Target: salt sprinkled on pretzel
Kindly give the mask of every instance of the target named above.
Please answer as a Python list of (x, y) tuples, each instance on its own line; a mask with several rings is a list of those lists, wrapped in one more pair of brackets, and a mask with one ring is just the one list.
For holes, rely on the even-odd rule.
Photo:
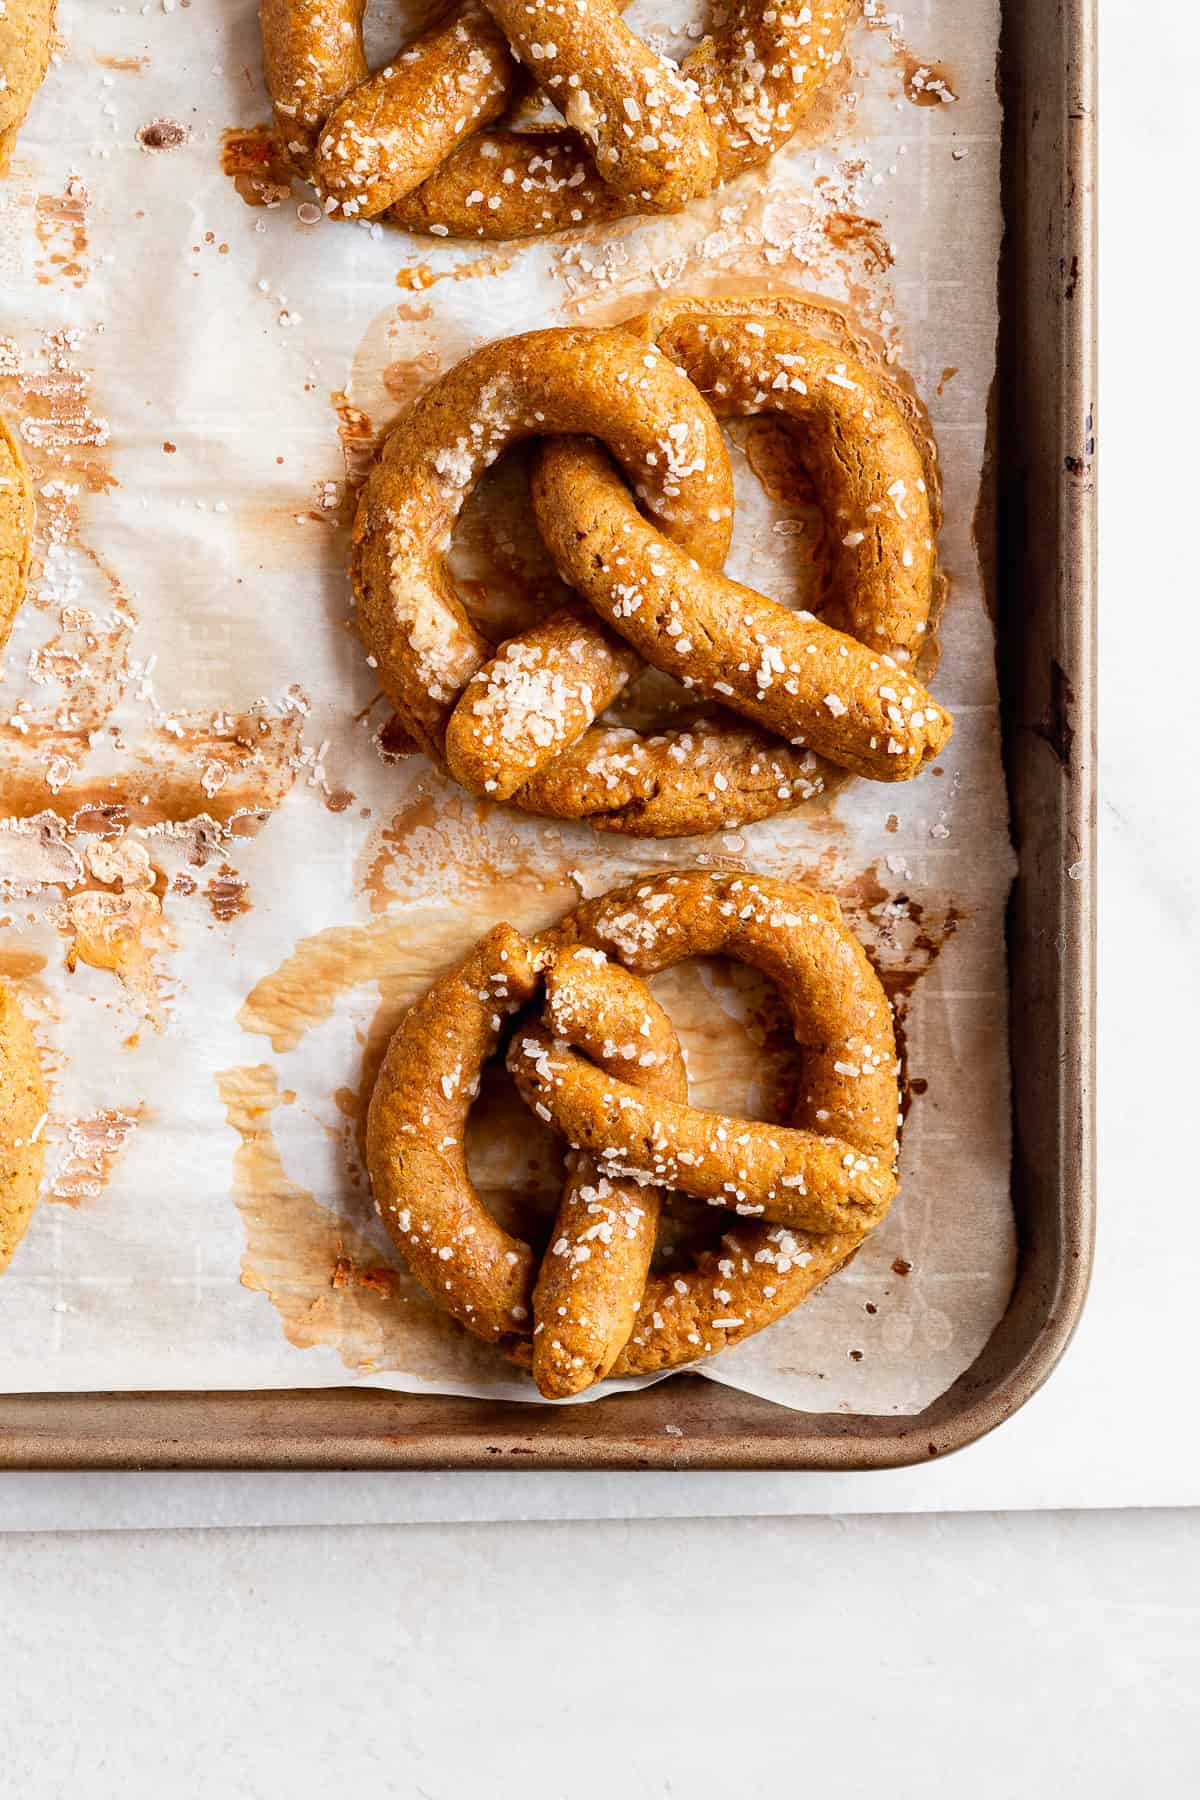
[[(493, 654), (457, 597), (444, 563), (455, 520), (478, 478), (509, 445), (534, 434), (593, 434), (605, 441), (666, 541), (678, 541), (705, 566), (718, 567), (728, 546), (732, 519), (732, 477), (721, 431), (707, 403), (667, 357), (620, 331), (579, 328), (536, 332), (484, 346), (427, 391), (390, 435), (364, 489), (355, 523), (352, 567), (361, 636), (405, 725), (428, 752), (471, 780), (478, 730), (492, 708), (487, 696), (467, 685)], [(573, 647), (590, 625), (574, 607), (565, 620), (554, 618), (535, 630), (520, 657), (504, 658), (497, 683), (512, 714), (532, 722), (519, 749), (510, 729), (505, 780), (475, 775), (480, 790), (525, 802), (520, 785), (574, 740), (639, 665), (618, 639), (589, 640), (590, 706), (578, 691), (568, 706), (564, 666), (579, 674)], [(459, 702), (465, 701), (461, 731), (452, 742), (449, 731)]]
[[(828, 342), (779, 303), (766, 298), (719, 302), (673, 302), (612, 331), (547, 331), (488, 346), (442, 378), (395, 428), (360, 503), (353, 570), (363, 638), (408, 729), (474, 793), (636, 835), (686, 835), (766, 818), (822, 791), (821, 759), (875, 780), (910, 780), (945, 744), (953, 722), (910, 671), (926, 637), (937, 584), (934, 476), (928, 453), (883, 377), (839, 342)], [(723, 413), (776, 412), (803, 428), (812, 473), (837, 544), (831, 598), (822, 619), (791, 610), (719, 573), (730, 526), (731, 492), (727, 458), (709, 402)], [(577, 602), (490, 651), (456, 598), (443, 564), (453, 519), (480, 471), (516, 437), (549, 433), (533, 483), (534, 513), (560, 573), (593, 610)], [(667, 673), (723, 714), (647, 737), (595, 723), (645, 662)]]
[[(852, 0), (810, 0), (794, 6), (735, 0), (681, 68), (653, 51), (624, 24), (615, 0), (463, 0), (369, 75), (363, 49), (364, 0), (260, 0), (265, 72), (279, 136), (297, 167), (323, 191), (327, 210), (354, 218), (390, 217), (409, 228), (446, 236), (496, 239), (532, 235), (631, 212), (675, 211), (747, 167), (765, 160), (793, 134), (816, 94), (839, 63)], [(499, 124), (527, 86), (514, 55), (568, 122), (568, 129), (522, 132)]]
[[(607, 1374), (629, 1339), (643, 1295), (655, 1244), (662, 1198), (660, 1187), (598, 1166), (593, 1157), (578, 1149), (567, 1153), (568, 1178), (533, 1294), (532, 1369), (540, 1392), (558, 1398), (580, 1392)], [(592, 948), (581, 947), (557, 954), (546, 969), (545, 1025), (518, 1026), (517, 1039), (536, 1063), (541, 1060), (532, 1042), (547, 1030), (582, 1047), (597, 1067), (646, 1095), (679, 1101), (687, 1097), (687, 1076), (681, 1048), (671, 1023), (642, 981)]]
[[(894, 1195), (899, 1099), (892, 1013), (878, 980), (832, 900), (797, 886), (749, 876), (693, 871), (641, 880), (581, 906), (536, 940), (499, 926), (405, 1017), (389, 1046), (370, 1105), (366, 1156), (379, 1214), (419, 1280), (469, 1329), (531, 1367), (541, 1390), (555, 1398), (578, 1392), (604, 1375), (655, 1372), (707, 1356), (778, 1319), (846, 1260), (885, 1214)], [(763, 970), (782, 990), (801, 1056), (801, 1078), (791, 1125), (782, 1128), (688, 1107), (682, 1057), (670, 1024), (639, 978), (695, 955), (731, 957)], [(507, 1057), (524, 1097), (585, 1160), (574, 1160), (548, 1251), (536, 1272), (530, 1246), (502, 1231), (483, 1206), (466, 1170), (463, 1131), (485, 1059), (497, 1048), (508, 1012), (535, 1000), (543, 982), (541, 1015), (517, 1020)], [(663, 1186), (703, 1199), (732, 1215), (718, 1248), (667, 1274), (648, 1272)]]

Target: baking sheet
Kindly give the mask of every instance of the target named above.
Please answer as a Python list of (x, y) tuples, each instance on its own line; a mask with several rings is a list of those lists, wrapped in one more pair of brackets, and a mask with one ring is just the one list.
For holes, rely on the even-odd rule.
[[(992, 635), (973, 538), (994, 348), (999, 199), (994, 5), (933, 3), (900, 19), (875, 6), (853, 32), (849, 75), (804, 143), (679, 220), (628, 223), (553, 244), (478, 250), (319, 220), (246, 174), (264, 107), (253, 4), (229, 1), (129, 16), (63, 4), (63, 48), (0, 195), (0, 402), (17, 419), (40, 489), (39, 574), (8, 651), (0, 714), (0, 874), (6, 879), (0, 969), (21, 980), (55, 1083), (47, 1198), (1, 1291), (3, 1390), (303, 1386), (362, 1380), (424, 1390), (530, 1395), (492, 1355), (444, 1323), (399, 1266), (372, 1216), (357, 1152), (357, 1126), (373, 1063), (403, 1005), (498, 917), (531, 928), (640, 868), (703, 861), (813, 879), (839, 892), (902, 1008), (911, 1093), (900, 1203), (849, 1269), (786, 1322), (708, 1365), (712, 1376), (798, 1407), (879, 1412), (917, 1411), (972, 1360), (1001, 1312), (1011, 1283), (1003, 911), (1012, 870), (999, 754)], [(477, 805), (396, 743), (353, 635), (345, 569), (347, 520), (371, 441), (421, 385), (482, 339), (538, 324), (621, 317), (657, 292), (734, 282), (797, 286), (851, 304), (914, 375), (937, 425), (947, 489), (942, 555), (953, 582), (935, 691), (958, 715), (942, 770), (905, 787), (849, 786), (805, 813), (695, 843), (631, 844)], [(769, 1105), (776, 1043), (762, 995), (708, 965), (661, 981), (690, 1053), (700, 1103)], [(780, 446), (743, 427), (734, 434), (740, 517), (731, 572), (782, 598), (799, 595), (814, 522)], [(527, 540), (511, 536), (518, 487), (503, 482), (471, 518), (462, 569), (488, 575), (488, 607), (513, 605)], [(554, 1168), (542, 1144), (516, 1157), (501, 1092), (480, 1121), (480, 1178), (553, 1196)], [(662, 22), (645, 4), (631, 15), (648, 32)]]

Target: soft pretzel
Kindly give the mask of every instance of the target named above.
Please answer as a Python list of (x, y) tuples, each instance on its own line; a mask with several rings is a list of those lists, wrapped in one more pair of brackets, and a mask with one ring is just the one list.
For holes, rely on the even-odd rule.
[[(479, 477), (513, 442), (545, 432), (593, 433), (605, 441), (664, 534), (713, 568), (725, 557), (732, 525), (732, 479), (723, 439), (712, 411), (667, 357), (619, 331), (578, 328), (534, 332), (488, 345), (461, 362), (423, 395), (388, 438), (362, 494), (355, 522), (352, 571), (364, 644), (378, 665), (383, 686), (423, 749), (444, 759), (446, 727), (465, 685), (489, 658), (491, 647), (469, 620), (444, 565), (454, 521)], [(542, 704), (550, 717), (557, 639), (542, 635), (550, 662)]]
[(27, 468), (18, 443), (4, 420), (0, 416), (0, 652), (4, 648), (25, 593), (30, 563), (34, 517), (34, 498)]
[(47, 1096), (35, 1042), (30, 1027), (9, 986), (0, 981), (0, 1274), (6, 1269), (24, 1235), (34, 1211), (44, 1165), (43, 1129), (47, 1105)]
[[(681, 68), (654, 52), (622, 22), (622, 0), (485, 0), (463, 0), (368, 75), (361, 34), (366, 0), (260, 0), (265, 75), (280, 137), (299, 169), (325, 194), (327, 210), (362, 219), (385, 213), (412, 230), (493, 239), (531, 235), (625, 212), (674, 211), (777, 150), (789, 138), (838, 62), (852, 0), (809, 0), (799, 7), (735, 0)], [(514, 54), (568, 122), (565, 130), (486, 129), (502, 118), (526, 88)]]
[[(934, 471), (916, 431), (883, 378), (842, 344), (827, 342), (778, 301), (675, 302), (611, 331), (549, 331), (488, 345), (435, 384), (391, 433), (358, 508), (353, 569), (363, 639), (408, 730), (471, 791), (555, 817), (579, 818), (634, 835), (685, 835), (766, 817), (811, 796), (822, 786), (818, 757), (875, 780), (908, 780), (945, 744), (953, 722), (907, 668), (923, 644), (936, 590)], [(837, 546), (827, 617), (796, 613), (718, 573), (730, 529), (731, 492), (727, 458), (708, 400), (724, 413), (778, 412), (797, 423)], [(584, 599), (491, 650), (457, 601), (443, 563), (455, 516), (481, 470), (518, 436), (550, 433), (533, 481), (535, 515), (561, 575)], [(722, 714), (648, 737), (594, 724), (645, 661), (673, 676)], [(671, 382), (664, 373), (676, 363), (688, 379)]]
[[(847, 1259), (886, 1212), (893, 1197), (899, 1098), (894, 1034), (887, 996), (834, 901), (796, 885), (749, 876), (691, 871), (638, 881), (579, 907), (552, 930), (532, 939), (501, 925), (408, 1013), (392, 1037), (367, 1115), (367, 1161), (379, 1215), (418, 1279), (466, 1328), (532, 1368), (540, 1390), (556, 1398), (579, 1391), (607, 1373), (644, 1374), (691, 1362), (741, 1340), (786, 1313)], [(786, 1129), (688, 1107), (679, 1048), (668, 1022), (639, 978), (694, 956), (727, 956), (759, 968), (779, 985), (802, 1059), (792, 1124)], [(589, 1161), (574, 1165), (540, 1272), (531, 1246), (503, 1230), (484, 1208), (467, 1171), (463, 1133), (484, 1064), (500, 1045), (508, 1018), (541, 997), (541, 1015), (518, 1019), (507, 1054), (524, 1098)], [(730, 1223), (718, 1246), (677, 1271), (647, 1273), (662, 1185), (754, 1222)]]
[(0, 112), (0, 176), (5, 173), (18, 132), (28, 113), (33, 98), (45, 75), (49, 63), (51, 39), (55, 18), (56, 0), (8, 0), (0, 9)]

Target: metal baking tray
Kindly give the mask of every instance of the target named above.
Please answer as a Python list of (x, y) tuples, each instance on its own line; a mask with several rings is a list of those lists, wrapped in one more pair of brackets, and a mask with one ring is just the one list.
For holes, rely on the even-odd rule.
[(1094, 1229), (1093, 1064), (1094, 1060), (1095, 552), (1095, 0), (1005, 0), (998, 74), (1005, 112), (1002, 176), (1007, 231), (1001, 266), (999, 365), (992, 409), (993, 579), (998, 628), (1004, 750), (1019, 867), (1008, 919), (1013, 1035), (1013, 1198), (1019, 1241), (1017, 1278), (1008, 1309), (975, 1363), (922, 1413), (900, 1418), (795, 1412), (690, 1374), (588, 1405), (556, 1408), (358, 1389), (220, 1393), (119, 1393), (0, 1397), (0, 1467), (32, 1469), (106, 1467), (722, 1469), (871, 1469), (921, 1462), (967, 1445), (1011, 1416), (1049, 1376), (1072, 1335), (1087, 1293)]

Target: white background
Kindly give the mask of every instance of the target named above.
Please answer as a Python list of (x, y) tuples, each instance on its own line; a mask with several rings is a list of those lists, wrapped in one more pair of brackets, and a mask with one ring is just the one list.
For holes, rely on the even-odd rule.
[[(1047, 1391), (1000, 1434), (936, 1469), (883, 1478), (626, 1478), (490, 1485), (437, 1478), (11, 1478), (0, 1483), (0, 1524), (59, 1527), (59, 1534), (0, 1537), (0, 1793), (43, 1794), (456, 1796), (749, 1795), (782, 1792), (1009, 1795), (1175, 1796), (1197, 1792), (1200, 1574), (1195, 1506), (1200, 1500), (1191, 1301), (1197, 1268), (1190, 1034), (1197, 1011), (1197, 811), (1190, 777), (1199, 631), (1191, 535), (1196, 377), (1188, 184), (1200, 63), (1200, 23), (1175, 0), (1103, 0), (1102, 680), (1101, 1241), (1094, 1300), (1073, 1351)], [(85, 1526), (487, 1515), (607, 1517), (611, 1522), (98, 1532)], [(1095, 1511), (966, 1512), (884, 1517), (633, 1518), (643, 1512), (752, 1514), (1070, 1505)]]

